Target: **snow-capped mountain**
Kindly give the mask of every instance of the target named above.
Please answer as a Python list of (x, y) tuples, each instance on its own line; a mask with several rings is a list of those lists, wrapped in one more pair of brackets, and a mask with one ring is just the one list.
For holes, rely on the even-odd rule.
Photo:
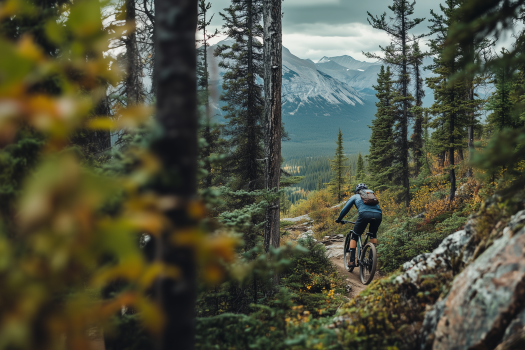
[[(317, 69), (315, 64), (309, 60), (303, 60), (294, 55), (287, 49), (283, 47), (283, 109), (287, 110), (289, 114), (294, 115), (297, 113), (301, 113), (301, 109), (307, 108), (311, 109), (315, 105), (319, 103), (331, 105), (338, 110), (345, 105), (356, 106), (356, 104), (363, 105), (364, 103), (361, 97), (357, 91), (343, 82)], [(330, 116), (328, 109), (323, 115)]]
[[(345, 141), (345, 150), (349, 153), (367, 150), (370, 130), (366, 125), (371, 125), (371, 121), (375, 112), (375, 105), (371, 95), (357, 91), (351, 84), (359, 79), (352, 80), (352, 74), (336, 74), (337, 69), (342, 70), (348, 69), (334, 62), (330, 63), (328, 58), (326, 64), (334, 69), (322, 69), (315, 63), (308, 59), (302, 59), (294, 55), (287, 49), (283, 47), (283, 70), (282, 103), (283, 121), (291, 140), (282, 144), (285, 157), (294, 156), (299, 153), (309, 155), (314, 155), (318, 154), (329, 155), (333, 154), (334, 144), (339, 127), (343, 133)], [(218, 67), (218, 59), (210, 57), (210, 76), (218, 78), (214, 83), (220, 95), (222, 84), (222, 77), (226, 71)], [(365, 73), (370, 65), (364, 63), (360, 65), (356, 60), (355, 66), (364, 71), (352, 70), (353, 74)], [(220, 122), (222, 112), (220, 108), (221, 103), (214, 106)], [(215, 50), (216, 45), (209, 47), (210, 54)], [(350, 61), (351, 57), (347, 56), (346, 61)], [(230, 43), (223, 41), (217, 44)]]
[[(381, 66), (380, 64), (374, 64), (366, 62), (362, 62), (355, 60), (349, 56), (340, 56), (336, 58), (344, 58), (338, 61), (342, 63), (347, 63), (346, 67), (338, 63), (334, 60), (328, 57), (324, 57), (316, 63), (316, 68), (321, 71), (343, 82), (359, 91), (362, 90), (362, 93), (370, 93), (377, 81), (377, 75)], [(371, 97), (367, 95), (362, 95), (361, 96), (366, 99)], [(352, 67), (355, 68), (349, 68), (347, 66)]]
[(342, 55), (344, 56), (328, 57), (324, 57), (322, 58), (334, 62), (348, 69), (355, 70), (365, 70), (369, 67), (371, 66), (378, 65), (378, 63), (374, 63), (359, 61), (347, 55)]

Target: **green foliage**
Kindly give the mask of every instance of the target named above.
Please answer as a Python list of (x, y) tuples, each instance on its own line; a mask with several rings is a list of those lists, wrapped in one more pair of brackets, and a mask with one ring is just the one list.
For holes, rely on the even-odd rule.
[(110, 350), (155, 350), (155, 345), (147, 331), (143, 328), (140, 314), (135, 313), (131, 314), (127, 313), (126, 314), (113, 317), (108, 330), (106, 328), (104, 336), (105, 349)]
[(219, 45), (214, 54), (222, 59), (218, 65), (226, 70), (223, 79), (223, 93), (220, 99), (226, 103), (221, 109), (225, 112), (226, 125), (224, 131), (230, 151), (226, 155), (226, 166), (224, 170), (228, 178), (234, 179), (231, 185), (235, 189), (247, 188), (251, 190), (263, 187), (261, 179), (263, 175), (264, 163), (258, 160), (264, 158), (263, 142), (264, 136), (263, 116), (264, 102), (262, 95), (262, 86), (257, 80), (257, 76), (262, 76), (263, 45), (259, 40), (263, 35), (263, 30), (260, 23), (262, 19), (262, 1), (257, 0), (246, 2), (233, 2), (221, 15), (225, 23), (223, 27), (227, 36), (235, 41), (232, 45)]
[(365, 175), (364, 162), (360, 152), (359, 152), (358, 156), (356, 173), (356, 177), (355, 181), (358, 182), (366, 181), (365, 180)]
[(306, 254), (297, 254), (292, 257), (290, 267), (284, 271), (283, 285), (289, 288), (297, 296), (293, 299), (297, 304), (302, 305), (307, 310), (315, 316), (328, 315), (332, 315), (343, 299), (344, 290), (343, 281), (338, 275), (329, 258), (326, 257), (324, 246), (315, 242), (311, 236), (301, 239), (297, 242), (308, 250)]
[(21, 193), (23, 182), (34, 168), (38, 161), (41, 149), (44, 144), (43, 137), (29, 130), (22, 130), (18, 136), (16, 142), (0, 150), (0, 219), (6, 225), (10, 225), (15, 213), (13, 213), (15, 202)]
[(197, 319), (197, 326), (196, 349), (202, 350), (215, 349), (270, 349), (314, 349), (320, 347), (324, 349), (340, 349), (336, 334), (333, 330), (325, 328), (328, 322), (325, 318), (320, 320), (314, 319), (294, 304), (293, 299), (294, 295), (285, 288), (281, 288), (267, 305), (251, 304), (252, 311), (248, 314), (225, 313), (218, 316)]
[(377, 85), (373, 87), (377, 91), (376, 96), (379, 100), (376, 104), (377, 108), (376, 117), (372, 122), (372, 126), (368, 126), (373, 130), (370, 139), (370, 151), (367, 157), (368, 161), (368, 170), (370, 177), (372, 187), (377, 191), (382, 191), (387, 189), (392, 185), (394, 168), (394, 151), (395, 149), (393, 136), (394, 114), (394, 107), (392, 101), (394, 97), (392, 74), (388, 65), (386, 69), (382, 65), (377, 81)]
[(334, 194), (338, 201), (341, 202), (347, 190), (347, 186), (350, 175), (347, 171), (348, 166), (345, 165), (348, 160), (344, 153), (343, 143), (343, 139), (342, 134), (340, 128), (339, 130), (338, 137), (336, 143), (337, 145), (334, 158), (330, 160), (332, 173), (332, 177), (329, 184), (330, 191)]
[[(259, 274), (257, 278), (258, 297), (256, 302), (249, 303), (242, 311), (235, 312), (236, 308), (231, 308), (231, 302), (240, 303), (239, 299), (246, 298), (245, 294), (253, 294), (253, 279), (249, 278), (243, 283), (243, 292), (239, 293), (231, 282), (215, 289), (213, 294), (207, 293), (208, 302), (199, 304), (199, 313), (211, 316), (197, 317), (197, 349), (220, 349), (243, 348), (265, 349), (269, 347), (277, 349), (309, 349), (321, 345), (326, 349), (337, 348), (338, 344), (335, 333), (325, 327), (331, 319), (322, 317), (333, 315), (344, 299), (343, 295), (344, 291), (342, 280), (324, 253), (324, 246), (315, 243), (311, 237), (298, 241), (298, 248), (290, 258), (275, 256), (272, 260), (278, 260), (287, 267), (281, 272), (281, 288), (272, 292), (269, 274), (263, 274), (269, 268), (266, 257), (260, 256), (257, 260), (259, 265), (252, 271)], [(218, 308), (213, 304), (217, 303)]]
[(434, 218), (431, 222), (425, 219), (405, 218), (395, 219), (384, 232), (379, 235), (378, 256), (378, 261), (382, 270), (389, 272), (395, 271), (405, 262), (423, 253), (427, 253), (437, 248), (444, 238), (462, 228), (468, 218), (460, 216), (458, 213), (446, 213)]

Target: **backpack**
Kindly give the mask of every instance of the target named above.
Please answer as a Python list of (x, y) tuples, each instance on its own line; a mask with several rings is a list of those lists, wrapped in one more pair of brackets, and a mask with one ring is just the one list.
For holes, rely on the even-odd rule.
[(359, 194), (364, 204), (369, 205), (378, 205), (379, 203), (379, 201), (372, 190), (366, 189), (364, 189), (359, 191)]

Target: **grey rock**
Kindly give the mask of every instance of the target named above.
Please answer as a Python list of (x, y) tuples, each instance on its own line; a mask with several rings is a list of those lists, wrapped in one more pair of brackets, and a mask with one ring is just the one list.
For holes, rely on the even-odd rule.
[(437, 271), (446, 270), (451, 266), (451, 260), (462, 253), (462, 248), (468, 243), (472, 236), (465, 230), (460, 230), (446, 237), (438, 247), (431, 253), (420, 255), (410, 261), (403, 266), (406, 272), (396, 277), (396, 282), (401, 283), (415, 283), (418, 279), (419, 275), (431, 270), (435, 272)]
[(454, 349), (486, 349), (494, 348), (502, 338), (510, 322), (521, 308), (523, 298), (525, 298), (525, 227), (512, 237), (512, 230), (507, 226), (503, 232), (503, 236), (495, 241), (490, 247), (456, 277), (446, 301), (444, 311), (436, 329), (433, 349), (437, 350)]
[(421, 350), (431, 349), (433, 343), (434, 337), (434, 333), (437, 327), (439, 321), (443, 314), (445, 306), (446, 298), (437, 302), (425, 313), (425, 317), (420, 331), (419, 337), (421, 346)]
[(509, 228), (513, 231), (519, 226), (517, 225), (524, 224), (525, 222), (525, 210), (522, 210), (515, 214), (511, 219), (508, 225)]

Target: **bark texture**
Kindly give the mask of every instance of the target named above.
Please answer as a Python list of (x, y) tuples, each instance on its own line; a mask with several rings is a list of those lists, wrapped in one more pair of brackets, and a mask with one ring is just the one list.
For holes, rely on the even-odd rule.
[(143, 101), (142, 96), (142, 85), (140, 61), (135, 30), (136, 20), (135, 0), (126, 0), (126, 24), (132, 27), (127, 34), (125, 41), (127, 62), (126, 63), (126, 94), (128, 106), (134, 105)]
[[(265, 108), (264, 108), (266, 128), (265, 143), (265, 156), (266, 160), (265, 175), (266, 188), (271, 190), (278, 191), (280, 183), (281, 151), (281, 96), (282, 74), (282, 34), (281, 11), (281, 0), (264, 0), (263, 7), (264, 33), (264, 80)], [(276, 201), (270, 204), (266, 211), (265, 238), (265, 250), (268, 251), (270, 245), (276, 248), (280, 246), (280, 232), (279, 228), (280, 214), (280, 208), (279, 198)]]
[(197, 142), (197, 103), (195, 30), (197, 26), (197, 0), (155, 0), (156, 29), (157, 99), (157, 119), (164, 133), (152, 144), (153, 150), (163, 163), (163, 171), (155, 185), (156, 194), (175, 199), (176, 206), (166, 212), (171, 224), (156, 242), (156, 259), (166, 264), (177, 266), (181, 271), (181, 276), (178, 280), (168, 279), (160, 279), (156, 284), (154, 293), (159, 306), (166, 316), (165, 326), (158, 338), (158, 349), (193, 349), (195, 333), (196, 271), (194, 252), (188, 247), (172, 246), (173, 236), (190, 228), (194, 223), (187, 213), (186, 204), (196, 196)]

